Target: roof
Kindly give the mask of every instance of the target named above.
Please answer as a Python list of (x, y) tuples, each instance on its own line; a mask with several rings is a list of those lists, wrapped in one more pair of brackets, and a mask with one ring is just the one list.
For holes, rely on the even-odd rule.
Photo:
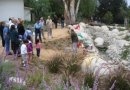
[(33, 8), (28, 7), (24, 7), (24, 9), (27, 9), (32, 10)]

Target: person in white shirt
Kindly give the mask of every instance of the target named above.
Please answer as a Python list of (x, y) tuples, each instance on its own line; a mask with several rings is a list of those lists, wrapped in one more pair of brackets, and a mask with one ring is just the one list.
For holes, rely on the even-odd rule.
[(20, 47), (21, 51), (22, 61), (22, 65), (25, 67), (27, 63), (27, 47), (28, 41), (26, 40), (24, 40), (22, 46), (21, 44), (21, 49)]
[(44, 32), (44, 28), (45, 24), (44, 26), (44, 21), (43, 17), (41, 17), (39, 23), (40, 21), (41, 27), (41, 32), (43, 39), (45, 39)]
[(49, 15), (48, 18), (46, 21), (46, 25), (48, 33), (48, 38), (52, 38), (52, 25), (53, 23), (51, 18), (50, 17)]

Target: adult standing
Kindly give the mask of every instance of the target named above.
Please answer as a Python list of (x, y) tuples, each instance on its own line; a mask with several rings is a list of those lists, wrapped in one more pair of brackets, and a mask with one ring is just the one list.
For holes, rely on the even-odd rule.
[(10, 53), (10, 39), (9, 32), (9, 28), (8, 24), (3, 24), (5, 25), (3, 31), (3, 36), (5, 43), (5, 47), (6, 55), (9, 55)]
[(15, 25), (11, 25), (10, 32), (11, 46), (11, 47), (13, 51), (14, 55), (16, 55), (18, 51), (20, 42), (19, 41), (19, 36), (17, 31), (16, 30)]
[(54, 25), (55, 23), (55, 28), (57, 28), (58, 19), (56, 15), (54, 15), (53, 19)]
[(22, 39), (24, 39), (24, 35), (25, 31), (24, 26), (22, 21), (18, 23), (20, 24), (17, 25), (18, 33), (19, 36), (22, 36)]
[(38, 19), (37, 21), (34, 25), (35, 31), (35, 43), (37, 39), (38, 34), (39, 36), (39, 38), (42, 43), (41, 34), (41, 27), (42, 27)]
[(73, 54), (76, 54), (77, 52), (77, 50), (78, 38), (77, 34), (75, 33), (73, 29), (71, 31), (71, 36), (72, 44), (72, 48)]
[(65, 19), (63, 14), (61, 17), (61, 27), (64, 28), (64, 21)]
[(48, 33), (48, 37), (49, 39), (52, 38), (52, 23), (53, 23), (51, 18), (50, 17), (49, 15), (48, 18), (46, 21), (46, 25)]
[(4, 23), (5, 22), (0, 22), (0, 34), (2, 41), (2, 45), (4, 48), (5, 42), (3, 36)]
[(41, 28), (41, 32), (43, 39), (45, 39), (44, 32), (44, 28), (45, 24), (44, 26), (45, 23), (43, 17), (41, 17), (40, 20)]

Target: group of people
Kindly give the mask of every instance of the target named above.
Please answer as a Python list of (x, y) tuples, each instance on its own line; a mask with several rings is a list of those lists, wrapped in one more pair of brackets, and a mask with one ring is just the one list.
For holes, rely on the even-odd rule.
[[(0, 34), (2, 41), (2, 46), (6, 49), (4, 50), (7, 56), (8, 55), (14, 55), (14, 59), (16, 59), (17, 56), (21, 56), (22, 58), (22, 65), (25, 66), (30, 63), (30, 62), (32, 58), (33, 52), (33, 48), (36, 48), (36, 52), (38, 57), (40, 56), (40, 49), (42, 45), (41, 44), (40, 40), (38, 38), (35, 40), (35, 44), (33, 44), (33, 36), (32, 38), (33, 33), (30, 29), (30, 27), (26, 27), (28, 28), (26, 30), (23, 24), (23, 22), (20, 18), (17, 20), (13, 18), (9, 18), (9, 22), (0, 22)], [(13, 52), (11, 52), (11, 50), (12, 49)], [(11, 49), (9, 48), (11, 47)]]
[[(2, 41), (2, 45), (5, 49), (6, 56), (7, 55), (14, 55), (14, 60), (17, 56), (21, 56), (22, 58), (22, 59), (23, 66), (27, 66), (25, 65), (31, 62), (29, 61), (32, 59), (33, 51), (34, 46), (36, 49), (36, 54), (39, 58), (40, 54), (40, 49), (42, 45), (41, 44), (42, 40), (44, 40), (45, 39), (44, 32), (44, 31), (46, 27), (48, 38), (49, 39), (51, 39), (53, 37), (52, 34), (53, 23), (55, 24), (55, 28), (57, 28), (57, 16), (54, 16), (53, 20), (49, 15), (46, 21), (42, 17), (36, 21), (36, 23), (34, 25), (35, 40), (35, 44), (33, 44), (33, 31), (31, 30), (31, 26), (29, 26), (25, 29), (23, 22), (24, 21), (19, 18), (17, 19), (11, 18), (10, 17), (8, 22), (0, 22), (0, 34)], [(64, 18), (62, 15), (61, 24), (62, 29), (64, 26)], [(11, 51), (12, 48), (13, 54)], [(10, 48), (11, 46), (11, 50)], [(43, 39), (42, 38), (43, 36)]]

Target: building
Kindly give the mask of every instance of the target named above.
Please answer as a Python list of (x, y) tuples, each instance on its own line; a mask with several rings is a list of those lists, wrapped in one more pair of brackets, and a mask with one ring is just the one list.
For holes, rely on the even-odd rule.
[(0, 17), (0, 21), (9, 21), (7, 20), (11, 17), (17, 18), (15, 19), (20, 18), (24, 20), (31, 21), (31, 8), (25, 7), (24, 6), (24, 0), (0, 0), (0, 12), (1, 10)]

